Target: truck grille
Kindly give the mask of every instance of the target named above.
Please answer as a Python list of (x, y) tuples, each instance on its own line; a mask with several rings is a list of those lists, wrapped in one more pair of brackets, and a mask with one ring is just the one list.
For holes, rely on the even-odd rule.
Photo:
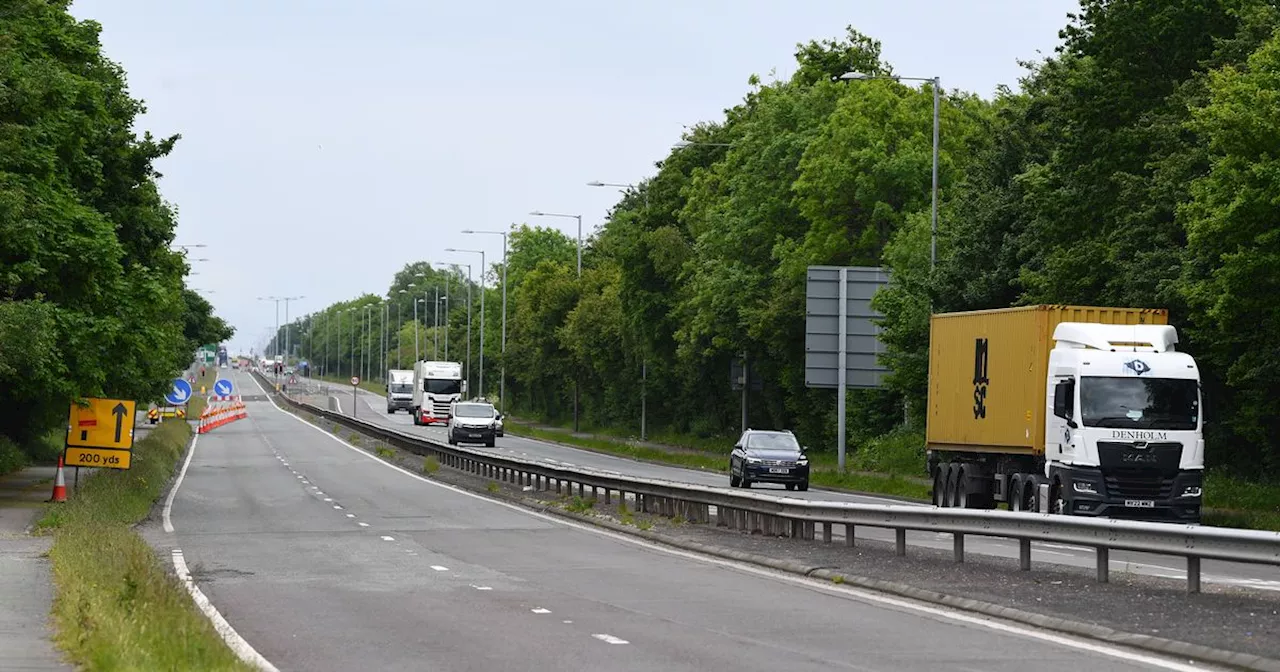
[(433, 401), (432, 408), (433, 412), (436, 417), (448, 417), (450, 413), (451, 405), (449, 402), (445, 402)]
[(1104, 481), (1107, 494), (1114, 498), (1154, 500), (1167, 500), (1173, 497), (1174, 478), (1147, 470), (1121, 469), (1104, 469)]

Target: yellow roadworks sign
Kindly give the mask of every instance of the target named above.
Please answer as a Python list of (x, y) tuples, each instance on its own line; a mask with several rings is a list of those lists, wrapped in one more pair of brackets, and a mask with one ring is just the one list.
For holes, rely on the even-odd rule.
[(111, 399), (91, 398), (85, 407), (74, 403), (70, 407), (68, 430), (66, 442), (67, 447), (104, 448), (129, 451), (133, 445), (136, 403), (132, 401)]
[(80, 448), (70, 447), (66, 449), (65, 465), (70, 466), (97, 468), (129, 469), (131, 462), (131, 451), (93, 448)]

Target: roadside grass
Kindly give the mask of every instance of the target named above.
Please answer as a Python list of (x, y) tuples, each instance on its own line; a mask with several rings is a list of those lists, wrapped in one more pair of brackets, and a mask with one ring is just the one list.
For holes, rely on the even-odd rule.
[[(929, 501), (931, 485), (924, 471), (925, 460), (924, 439), (921, 432), (900, 429), (868, 441), (847, 454), (847, 471), (840, 473), (837, 464), (837, 456), (828, 451), (810, 452), (811, 484), (833, 489), (894, 496), (923, 501)], [(515, 435), (565, 444), (605, 453), (677, 466), (720, 472), (727, 472), (728, 454), (734, 438), (709, 438), (653, 434), (654, 438), (643, 444), (621, 432), (591, 428), (588, 436), (573, 434), (567, 427), (534, 425), (526, 421), (507, 418), (507, 431)], [(1205, 476), (1204, 524), (1266, 530), (1280, 530), (1280, 485), (1250, 481), (1209, 470)]]
[(86, 481), (68, 503), (50, 506), (37, 527), (54, 532), (54, 542), (50, 551), (56, 590), (53, 612), (57, 643), (75, 663), (88, 670), (210, 670), (247, 671), (254, 669), (242, 663), (226, 646), (209, 621), (198, 611), (182, 584), (162, 566), (154, 551), (131, 527), (146, 516), (165, 487), (186, 446), (191, 431), (187, 422), (167, 420), (135, 445), (129, 471), (101, 470)]
[(434, 474), (440, 470), (440, 462), (433, 456), (427, 456), (424, 460), (422, 470), (428, 474)]

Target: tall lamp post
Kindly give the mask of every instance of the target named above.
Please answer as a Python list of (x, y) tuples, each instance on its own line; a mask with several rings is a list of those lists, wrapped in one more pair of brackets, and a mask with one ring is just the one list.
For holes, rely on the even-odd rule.
[[(568, 218), (572, 218), (576, 219), (578, 224), (577, 239), (577, 276), (580, 281), (581, 276), (582, 258), (582, 215), (576, 215), (557, 213), (550, 213), (539, 211), (532, 211), (529, 215), (534, 216)], [(573, 410), (574, 432), (579, 431), (579, 394), (580, 386), (578, 377), (575, 373), (575, 380), (573, 406)]]
[(285, 363), (288, 364), (289, 357), (293, 354), (291, 350), (291, 340), (290, 335), (291, 331), (291, 327), (289, 315), (289, 305), (290, 301), (301, 300), (306, 296), (295, 296), (291, 297), (281, 297), (285, 304), (285, 321), (286, 325), (285, 342)]
[(501, 345), (499, 414), (505, 413), (505, 366), (506, 360), (505, 353), (507, 313), (507, 269), (508, 235), (506, 231), (480, 230), (474, 230), (468, 229), (461, 232), (465, 234), (478, 234), (501, 235), (503, 241), (502, 274)]
[[(272, 351), (271, 356), (274, 357), (279, 351), (279, 302), (284, 299), (278, 297), (271, 296), (267, 297), (256, 297), (260, 301), (271, 301), (275, 302), (275, 329), (270, 343)], [(278, 379), (278, 375), (275, 371), (275, 367), (273, 364), (272, 369), (273, 375)]]
[(931, 270), (936, 264), (936, 247), (938, 227), (939, 165), (940, 143), (940, 120), (941, 88), (940, 77), (925, 78), (907, 77), (902, 77), (894, 75), (872, 75), (856, 72), (848, 72), (838, 77), (839, 80), (850, 81), (882, 80), (927, 82), (932, 84), (933, 94), (932, 165), (931, 240)]
[(485, 277), (487, 270), (485, 259), (485, 252), (481, 250), (476, 250), (452, 248), (446, 248), (446, 252), (479, 254), (481, 259), (481, 270), (480, 293), (481, 297), (480, 314), (479, 365), (478, 392), (477, 396), (483, 397), (485, 340)]
[[(444, 329), (444, 360), (449, 361), (449, 328), (450, 314), (452, 306), (451, 299), (450, 286), (451, 274), (446, 274), (445, 279), (445, 294), (443, 298), (445, 302)], [(454, 265), (440, 262), (433, 264), (437, 267), (455, 269)]]
[[(641, 441), (645, 441), (647, 437), (647, 341), (642, 346), (642, 373), (640, 435)], [(607, 183), (596, 180), (587, 183), (587, 186), (598, 187), (608, 187), (623, 188), (638, 191), (638, 186), (630, 183)], [(649, 197), (648, 190), (644, 191), (644, 211), (647, 215), (649, 208)]]

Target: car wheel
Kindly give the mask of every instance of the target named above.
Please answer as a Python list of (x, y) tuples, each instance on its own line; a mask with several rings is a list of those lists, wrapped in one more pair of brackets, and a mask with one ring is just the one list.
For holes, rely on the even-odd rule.
[(749, 489), (752, 485), (752, 481), (746, 476), (745, 469), (741, 478), (741, 487)]
[(490, 438), (485, 442), (485, 446), (491, 448), (495, 447), (496, 442), (494, 438)]
[(447, 437), (447, 443), (451, 445), (459, 445), (456, 439), (452, 433), (449, 433)]
[(809, 491), (809, 483), (807, 480), (796, 485), (799, 491)]
[(733, 470), (732, 463), (730, 467), (729, 477), (730, 487), (735, 488), (740, 487), (741, 483), (741, 479), (737, 476), (734, 475)]

